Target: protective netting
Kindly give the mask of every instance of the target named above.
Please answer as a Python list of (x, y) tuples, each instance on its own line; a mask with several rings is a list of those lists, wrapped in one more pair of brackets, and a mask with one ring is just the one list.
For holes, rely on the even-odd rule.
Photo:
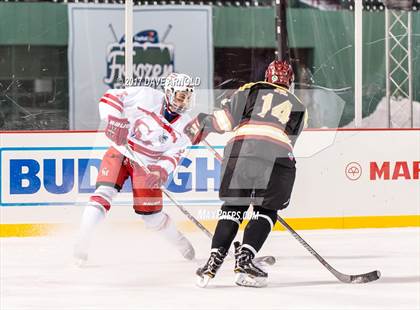
[[(86, 4), (33, 2), (29, 3), (0, 2), (0, 130), (41, 129), (98, 129), (97, 101), (104, 92), (114, 85), (109, 78), (121, 78), (124, 58), (124, 17), (122, 4), (111, 1)], [(134, 14), (140, 14), (134, 23), (135, 63), (137, 78), (162, 75), (171, 71), (185, 71), (203, 82), (197, 90), (200, 111), (209, 111), (219, 104), (219, 89), (234, 89), (247, 82), (263, 80), (265, 67), (274, 59), (276, 46), (274, 1), (203, 2), (197, 1), (140, 1), (134, 7)], [(296, 75), (295, 84), (296, 91), (311, 111), (310, 128), (352, 126), (354, 117), (355, 88), (354, 71), (354, 1), (328, 1), (296, 0), (288, 1), (287, 16), (288, 40), (292, 64)], [(386, 31), (384, 3), (380, 1), (364, 2), (363, 23), (363, 118), (371, 117), (386, 96)], [(417, 112), (420, 99), (418, 58), (413, 56), (411, 72), (413, 107), (408, 104), (391, 104), (392, 127), (406, 127), (411, 125), (411, 111)], [(416, 10), (419, 3), (414, 3), (411, 19), (411, 54), (418, 55), (420, 43), (420, 18)], [(407, 67), (407, 49), (394, 48), (402, 60), (394, 65)], [(406, 74), (392, 77), (407, 90)], [(388, 126), (382, 119), (377, 122), (363, 122), (365, 126)], [(406, 95), (398, 93), (393, 97), (392, 102), (405, 102)], [(396, 39), (405, 32), (405, 28), (396, 22)], [(120, 66), (120, 75), (110, 76), (116, 66)], [(200, 14), (208, 14), (207, 22), (199, 21)], [(81, 12), (81, 19), (75, 22), (75, 11)], [(184, 13), (193, 8), (197, 11), (188, 17)], [(85, 62), (79, 62), (74, 56), (77, 52)], [(167, 14), (165, 18), (157, 18), (155, 14)]]

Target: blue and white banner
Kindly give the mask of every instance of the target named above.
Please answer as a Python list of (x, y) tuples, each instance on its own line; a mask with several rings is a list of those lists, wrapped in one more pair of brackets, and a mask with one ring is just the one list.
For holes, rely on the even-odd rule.
[[(375, 130), (305, 131), (299, 139), (295, 149), (295, 155), (297, 159), (297, 173), (290, 205), (282, 214), (292, 217), (328, 217), (357, 216), (418, 215), (420, 203), (420, 129), (407, 130)], [(0, 156), (0, 207), (2, 214), (13, 214), (14, 209), (33, 209), (36, 215), (39, 206), (53, 206), (52, 210), (78, 209), (73, 207), (86, 204), (95, 187), (95, 181), (102, 157), (109, 145), (103, 133), (90, 132), (22, 133), (7, 132), (1, 133)], [(220, 181), (220, 164), (206, 146), (190, 146), (167, 188), (181, 204), (190, 206), (191, 210), (202, 210), (204, 205), (212, 209), (221, 203), (218, 198), (218, 192)], [(128, 184), (117, 197), (114, 205), (121, 205), (131, 209), (132, 197)], [(209, 141), (220, 153), (229, 137), (210, 134)], [(54, 208), (67, 205), (69, 208)], [(164, 205), (170, 204), (167, 200)]]
[[(0, 202), (2, 206), (43, 206), (84, 205), (95, 190), (95, 182), (104, 152), (109, 148), (107, 146), (91, 147), (70, 146), (66, 147), (49, 146), (50, 147), (6, 147), (0, 150), (0, 161), (2, 165), (1, 174), (1, 190)], [(183, 158), (174, 175), (169, 178), (167, 189), (171, 192), (177, 194), (177, 198), (185, 204), (220, 204), (217, 196), (220, 179), (220, 164), (204, 147), (192, 146), (186, 152), (188, 157)], [(115, 201), (116, 205), (132, 205), (131, 185), (128, 180)]]

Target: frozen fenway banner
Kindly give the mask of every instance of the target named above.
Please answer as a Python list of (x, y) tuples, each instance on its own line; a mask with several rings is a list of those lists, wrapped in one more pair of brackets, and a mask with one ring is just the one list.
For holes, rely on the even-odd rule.
[[(190, 75), (193, 79), (194, 84), (198, 85), (197, 103), (204, 108), (210, 103), (209, 91), (213, 86), (213, 70), (211, 6), (136, 6), (133, 13), (133, 65), (134, 79), (129, 84), (155, 86), (171, 72), (181, 72)], [(123, 86), (124, 77), (124, 5), (100, 5), (68, 4), (69, 24), (69, 45), (68, 49), (69, 66), (70, 128), (79, 130), (90, 129), (97, 130), (99, 123), (98, 109), (97, 105), (100, 98), (107, 89)]]
[[(290, 206), (280, 213), (288, 218), (307, 220), (302, 227), (311, 228), (317, 223), (319, 228), (331, 227), (331, 219), (338, 221), (334, 228), (346, 227), (345, 223), (350, 219), (359, 219), (355, 227), (374, 227), (387, 216), (386, 226), (397, 226), (418, 225), (420, 202), (420, 130), (367, 130), (363, 131), (347, 130), (343, 131), (304, 131), (296, 147), (297, 176)], [(69, 212), (77, 205), (84, 205), (94, 190), (95, 181), (102, 156), (107, 148), (107, 141), (102, 133), (84, 132), (63, 133), (2, 133), (0, 154), (1, 168), (1, 215), (22, 210), (22, 214), (48, 212), (38, 206), (50, 206), (56, 211), (66, 205), (61, 221), (67, 221)], [(201, 209), (214, 210), (221, 204), (218, 198), (218, 187), (220, 180), (220, 165), (204, 146), (190, 147), (168, 188), (182, 204), (189, 206), (189, 210), (197, 215)], [(131, 202), (130, 188), (126, 188), (116, 199), (115, 204), (125, 206), (130, 210)], [(221, 151), (227, 137), (210, 136), (210, 141)], [(24, 215), (16, 219), (24, 223), (30, 221)]]

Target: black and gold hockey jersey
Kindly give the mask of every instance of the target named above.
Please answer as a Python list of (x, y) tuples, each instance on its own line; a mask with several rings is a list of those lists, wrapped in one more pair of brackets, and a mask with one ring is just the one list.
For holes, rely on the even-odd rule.
[(234, 157), (257, 157), (272, 161), (280, 157), (292, 157), (293, 147), (298, 137), (302, 130), (306, 126), (308, 115), (305, 107), (296, 96), (283, 87), (266, 82), (255, 82), (246, 84), (239, 88), (230, 99), (223, 102), (223, 109), (213, 112), (211, 126), (213, 130), (219, 132), (234, 131), (234, 136), (228, 143), (226, 147), (229, 156)]

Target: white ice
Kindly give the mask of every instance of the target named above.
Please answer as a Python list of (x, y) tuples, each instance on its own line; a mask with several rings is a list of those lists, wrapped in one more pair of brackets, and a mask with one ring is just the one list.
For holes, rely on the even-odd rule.
[(209, 250), (210, 240), (199, 232), (188, 233), (189, 237), (195, 245), (198, 257), (196, 262), (186, 261), (154, 233), (147, 232), (141, 227), (120, 227), (103, 225), (95, 237), (87, 267), (82, 269), (73, 266), (71, 257), (73, 234), (33, 238), (0, 238), (1, 262), (1, 299), (0, 306), (1, 310), (18, 309), (224, 309), (420, 309), (420, 230), (416, 228), (301, 231), (301, 235), (331, 264), (341, 272), (355, 274), (379, 269), (383, 275), (380, 280), (366, 284), (344, 284), (339, 282), (287, 232), (274, 232), (260, 253), (275, 255), (278, 263), (269, 269), (269, 286), (261, 289), (238, 287), (233, 282), (233, 260), (228, 258), (217, 276), (205, 290), (194, 286), (196, 266), (205, 263)]

